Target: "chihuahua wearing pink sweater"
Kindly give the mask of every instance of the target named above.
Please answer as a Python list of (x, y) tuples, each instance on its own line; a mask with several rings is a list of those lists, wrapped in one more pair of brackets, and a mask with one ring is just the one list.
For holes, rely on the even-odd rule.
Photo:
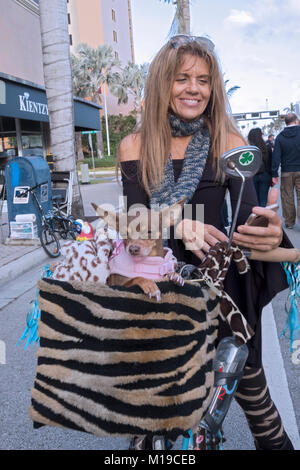
[(124, 286), (128, 287), (138, 285), (142, 290), (146, 294), (150, 297), (155, 297), (159, 302), (161, 299), (161, 293), (155, 281), (162, 280), (170, 280), (179, 285), (183, 285), (184, 281), (180, 275), (175, 272), (177, 264), (177, 260), (173, 255), (171, 249), (163, 246), (163, 241), (162, 234), (163, 230), (173, 225), (179, 218), (181, 214), (185, 199), (172, 206), (168, 207), (158, 212), (144, 208), (136, 209), (135, 215), (125, 214), (119, 214), (112, 211), (108, 211), (93, 203), (92, 205), (97, 213), (107, 224), (111, 228), (122, 234), (122, 239), (114, 241), (114, 250), (109, 259), (110, 274), (107, 280), (108, 286)]

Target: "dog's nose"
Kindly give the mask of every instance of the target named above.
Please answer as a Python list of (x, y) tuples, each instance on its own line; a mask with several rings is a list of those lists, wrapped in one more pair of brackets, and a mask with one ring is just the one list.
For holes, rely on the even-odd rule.
[(129, 253), (132, 255), (138, 255), (140, 251), (140, 247), (136, 245), (131, 245), (129, 248)]

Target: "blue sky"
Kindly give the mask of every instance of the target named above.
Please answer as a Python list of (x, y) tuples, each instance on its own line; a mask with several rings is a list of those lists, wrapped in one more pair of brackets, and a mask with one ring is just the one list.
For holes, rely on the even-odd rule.
[[(230, 100), (232, 109), (235, 113), (278, 109), (281, 111), (292, 102), (300, 101), (300, 0), (191, 0), (191, 29), (193, 35), (205, 35), (211, 38), (215, 44), (225, 76), (231, 86), (237, 85), (241, 87)], [(166, 40), (174, 13), (174, 6), (158, 0), (131, 0), (133, 15), (133, 28), (135, 51), (135, 59), (137, 63), (149, 62)]]

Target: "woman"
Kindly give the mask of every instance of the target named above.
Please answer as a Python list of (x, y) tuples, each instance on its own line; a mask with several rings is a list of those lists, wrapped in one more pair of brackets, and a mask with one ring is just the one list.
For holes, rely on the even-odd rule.
[[(128, 208), (135, 203), (141, 203), (152, 207), (164, 203), (169, 205), (186, 197), (193, 208), (192, 220), (185, 219), (177, 226), (176, 233), (182, 233), (182, 239), (177, 239), (172, 232), (168, 243), (177, 259), (197, 266), (214, 243), (228, 240), (222, 222), (222, 211), (226, 189), (229, 189), (233, 211), (235, 207), (240, 186), (238, 180), (223, 179), (219, 169), (219, 159), (224, 151), (246, 144), (227, 112), (227, 103), (222, 76), (212, 43), (207, 39), (180, 35), (172, 38), (158, 53), (151, 65), (145, 91), (144, 114), (140, 129), (122, 140), (119, 149), (119, 161), (123, 175), (123, 191), (127, 199)], [(282, 426), (281, 420), (268, 392), (261, 362), (261, 330), (260, 319), (262, 309), (277, 292), (287, 288), (284, 272), (279, 264), (251, 262), (251, 272), (239, 277), (235, 266), (230, 267), (224, 288), (237, 304), (256, 333), (249, 346), (249, 356), (245, 375), (239, 386), (236, 397), (245, 412), (258, 449), (288, 449), (293, 447)], [(232, 241), (242, 246), (267, 251), (279, 246), (283, 236), (280, 217), (274, 212), (257, 206), (257, 200), (253, 182), (247, 180), (238, 220), (239, 225)], [(266, 216), (270, 222), (267, 228), (242, 226), (251, 212)], [(199, 203), (204, 205), (204, 240), (201, 235), (203, 227), (200, 220), (196, 220), (196, 207)], [(196, 235), (196, 241), (191, 251), (184, 246), (191, 240), (191, 233)], [(220, 337), (231, 335), (222, 322), (219, 329)], [(272, 189), (269, 199), (269, 204), (276, 202), (278, 192)]]
[(263, 138), (262, 132), (260, 128), (254, 128), (249, 131), (248, 137), (248, 141), (250, 145), (254, 145), (260, 149), (262, 153), (262, 160), (263, 158), (262, 166), (260, 170), (254, 177), (254, 184), (257, 195), (259, 206), (265, 207), (267, 203), (269, 189), (271, 185), (272, 181), (272, 177), (271, 173), (272, 167), (272, 151), (271, 147), (266, 144)]

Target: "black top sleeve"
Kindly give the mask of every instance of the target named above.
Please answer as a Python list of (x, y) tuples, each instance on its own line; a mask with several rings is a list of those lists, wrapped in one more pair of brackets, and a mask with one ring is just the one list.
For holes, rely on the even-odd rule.
[[(230, 267), (225, 280), (224, 290), (229, 294), (245, 316), (256, 333), (249, 345), (249, 353), (248, 364), (259, 368), (261, 364), (261, 340), (260, 317), (263, 307), (279, 292), (288, 287), (285, 274), (280, 263), (270, 263), (255, 261), (250, 261), (251, 271), (241, 276), (238, 272), (234, 262)], [(207, 164), (200, 183), (193, 197), (193, 204), (205, 204), (205, 223), (209, 223), (219, 227), (219, 212), (224, 202), (225, 190), (229, 189), (233, 213), (236, 208), (241, 182), (237, 179), (227, 179), (224, 185), (216, 184), (211, 165)], [(127, 210), (134, 204), (139, 203), (149, 207), (149, 199), (138, 177), (138, 160), (132, 160), (121, 163), (123, 188), (123, 195), (127, 197)], [(244, 224), (251, 212), (253, 207), (257, 205), (257, 197), (252, 179), (248, 179), (245, 183), (238, 219), (237, 226)], [(171, 235), (169, 245), (177, 259), (192, 264), (199, 265), (200, 261), (194, 254), (185, 248), (181, 240), (174, 239)], [(292, 247), (291, 243), (284, 232), (283, 240), (281, 246), (286, 247)], [(181, 167), (179, 161), (175, 161), (174, 167), (176, 175), (180, 173)], [(230, 335), (230, 331), (222, 331), (222, 325), (219, 329), (220, 337)]]
[(121, 162), (122, 179), (123, 189), (123, 196), (128, 200), (124, 201), (127, 212), (131, 206), (135, 204), (142, 204), (149, 207), (149, 198), (141, 183), (139, 179), (138, 170), (137, 160), (130, 160), (125, 162)]

